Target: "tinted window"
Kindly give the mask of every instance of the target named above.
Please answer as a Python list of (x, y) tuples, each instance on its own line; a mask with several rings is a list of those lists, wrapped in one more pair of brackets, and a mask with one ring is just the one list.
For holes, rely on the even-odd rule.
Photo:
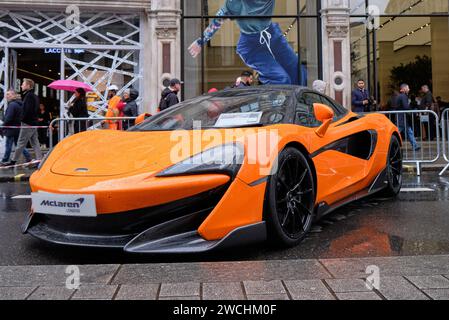
[(323, 103), (320, 96), (318, 94), (310, 92), (304, 92), (302, 96), (302, 102), (308, 105), (309, 106), (313, 107), (313, 104), (316, 103)]
[(334, 100), (328, 97), (322, 96), (321, 97), (322, 101), (323, 104), (327, 105), (333, 109), (335, 113), (337, 119), (341, 118), (347, 114), (349, 112), (344, 107), (340, 105)]
[(321, 122), (320, 122), (316, 119), (313, 111), (313, 107), (309, 105), (304, 103), (304, 101), (299, 101), (296, 106), (295, 123), (296, 124), (301, 126), (310, 127), (317, 127), (321, 125)]
[(312, 107), (314, 103), (321, 103), (326, 105), (333, 109), (335, 115), (334, 117), (334, 121), (336, 121), (340, 119), (348, 113), (348, 111), (333, 100), (327, 97), (326, 97), (314, 92), (303, 92), (300, 101), (305, 104)]

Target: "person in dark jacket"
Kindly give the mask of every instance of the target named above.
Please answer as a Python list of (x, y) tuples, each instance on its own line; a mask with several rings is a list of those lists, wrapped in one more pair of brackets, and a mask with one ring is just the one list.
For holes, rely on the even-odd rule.
[[(139, 92), (137, 90), (133, 89), (128, 89), (124, 91), (123, 98), (125, 103), (126, 103), (123, 110), (124, 116), (125, 117), (137, 117), (138, 115), (138, 108), (137, 103), (136, 101), (139, 96)], [(129, 120), (131, 121), (125, 121), (124, 125), (123, 127), (126, 131), (129, 127), (134, 126), (135, 121), (133, 120)]]
[(37, 125), (38, 111), (40, 103), (39, 104), (39, 99), (34, 93), (34, 81), (30, 79), (25, 78), (21, 86), (22, 91), (23, 113), (20, 132), (16, 150), (11, 162), (8, 165), (12, 166), (16, 164), (28, 143), (30, 143), (35, 153), (36, 160), (42, 160), (42, 153), (38, 137), (38, 132), (36, 128), (27, 128)]
[[(77, 88), (75, 91), (75, 99), (69, 108), (69, 112), (73, 118), (88, 118), (89, 116), (86, 99), (86, 94), (85, 90), (81, 88)], [(87, 125), (87, 121), (75, 121), (74, 124), (74, 130), (75, 134), (86, 131)]]
[[(398, 128), (401, 134), (406, 134), (408, 139), (411, 144), (414, 151), (418, 151), (422, 148), (417, 144), (412, 128), (412, 124), (411, 121), (407, 120), (407, 116), (403, 114), (398, 114)], [(400, 88), (400, 93), (397, 99), (397, 106), (396, 111), (407, 111), (411, 110), (409, 100), (409, 95), (410, 89), (408, 84), (402, 84)]]
[[(39, 107), (38, 118), (38, 126), (47, 127), (50, 125), (51, 120), (51, 116), (50, 112), (48, 112), (44, 104), (41, 103)], [(47, 146), (47, 149), (49, 146), (48, 129), (46, 128), (39, 128), (38, 130), (39, 142), (43, 145)]]
[[(20, 127), (21, 123), (22, 115), (22, 102), (17, 98), (17, 94), (13, 90), (9, 90), (6, 94), (6, 96), (8, 103), (6, 111), (4, 117), (4, 121), (3, 126)], [(20, 128), (7, 128), (3, 130), (3, 134), (5, 137), (5, 152), (2, 161), (1, 165), (5, 165), (9, 163), (13, 145), (17, 146), (18, 138), (19, 140)], [(23, 154), (27, 161), (27, 162), (31, 162), (31, 156), (28, 151), (24, 148)]]
[(176, 79), (171, 79), (169, 88), (166, 88), (162, 93), (160, 102), (159, 106), (159, 110), (162, 111), (171, 107), (179, 103), (179, 99), (177, 95), (178, 93), (181, 89), (182, 82), (180, 80)]
[(249, 87), (253, 84), (254, 80), (253, 74), (249, 71), (243, 71), (241, 75), (236, 82), (236, 84), (232, 87), (235, 88), (244, 88)]
[(352, 107), (354, 112), (359, 113), (367, 112), (369, 111), (370, 101), (370, 96), (368, 90), (366, 90), (365, 85), (365, 81), (360, 79), (357, 83), (357, 88), (353, 90), (352, 95)]
[[(439, 117), (440, 115), (439, 109), (436, 105), (435, 100), (431, 91), (428, 85), (423, 85), (421, 88), (423, 95), (421, 103), (422, 109), (425, 110), (434, 111)], [(429, 132), (431, 134), (430, 135), (429, 139), (433, 141), (436, 137), (436, 117), (431, 114), (429, 114), (429, 122), (424, 125), (425, 133)]]

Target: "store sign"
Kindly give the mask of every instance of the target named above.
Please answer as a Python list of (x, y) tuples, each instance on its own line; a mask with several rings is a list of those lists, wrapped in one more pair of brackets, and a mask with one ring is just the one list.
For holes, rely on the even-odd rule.
[[(66, 48), (65, 50), (64, 48), (64, 53), (69, 54), (81, 54), (85, 52), (85, 50), (83, 49), (74, 49)], [(58, 48), (45, 48), (44, 51), (45, 54), (60, 54), (62, 51), (62, 49)]]

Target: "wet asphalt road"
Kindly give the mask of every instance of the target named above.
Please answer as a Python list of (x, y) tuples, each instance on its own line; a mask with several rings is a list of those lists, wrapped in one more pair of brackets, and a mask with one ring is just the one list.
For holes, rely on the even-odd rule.
[(267, 244), (238, 248), (228, 251), (204, 255), (160, 256), (139, 256), (126, 254), (120, 251), (65, 247), (46, 244), (30, 236), (21, 234), (20, 228), (30, 206), (30, 200), (22, 199), (14, 200), (10, 198), (19, 195), (28, 195), (30, 191), (27, 183), (0, 183), (0, 265), (26, 265), (132, 263), (173, 262), (255, 260), (370, 257), (377, 256), (400, 256), (449, 254), (449, 177), (438, 178), (436, 173), (427, 173), (422, 177), (406, 176), (404, 188), (427, 188), (434, 191), (412, 191), (402, 192), (397, 200), (390, 200), (375, 198), (367, 199), (345, 206), (316, 224), (307, 239), (298, 247), (286, 250), (275, 248)]

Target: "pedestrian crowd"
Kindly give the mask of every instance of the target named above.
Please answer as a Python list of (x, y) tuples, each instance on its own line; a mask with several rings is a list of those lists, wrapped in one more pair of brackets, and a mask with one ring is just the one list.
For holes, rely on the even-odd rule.
[[(33, 159), (29, 152), (26, 149), (29, 142), (33, 149), (36, 160), (42, 160), (42, 153), (39, 138), (39, 132), (37, 126), (44, 121), (42, 111), (44, 110), (40, 105), (38, 96), (34, 92), (34, 81), (30, 79), (24, 79), (21, 87), (22, 93), (21, 97), (13, 90), (9, 90), (6, 95), (8, 105), (5, 112), (3, 126), (10, 128), (3, 129), (3, 134), (6, 138), (5, 143), (5, 152), (2, 161), (1, 166), (14, 166), (23, 154), (27, 162), (31, 163)], [(11, 159), (12, 149), (15, 145), (15, 151)]]
[[(5, 137), (5, 151), (0, 165), (4, 167), (13, 166), (19, 161), (22, 155), (27, 163), (37, 162), (42, 159), (41, 144), (49, 148), (48, 127), (52, 120), (51, 114), (39, 100), (38, 96), (34, 92), (34, 81), (30, 79), (24, 79), (21, 88), (23, 93), (19, 94), (12, 89), (6, 92), (7, 106), (4, 113), (2, 128), (0, 134)], [(135, 120), (125, 121), (113, 119), (125, 117), (137, 118), (139, 114), (137, 100), (140, 94), (137, 90), (130, 88), (120, 90), (115, 84), (106, 88), (107, 94), (107, 108), (104, 114), (106, 120), (102, 122), (103, 127), (112, 130), (126, 130), (135, 124)], [(401, 84), (396, 92), (395, 90), (387, 103), (385, 109), (393, 111), (422, 110), (430, 110), (440, 115), (445, 109), (449, 107), (449, 103), (442, 101), (441, 97), (434, 98), (429, 86), (423, 84), (419, 96), (410, 94), (410, 86), (406, 84)], [(415, 138), (421, 133), (423, 140), (434, 140), (436, 136), (436, 131), (438, 127), (435, 122), (436, 118), (424, 115), (412, 116), (399, 113), (395, 121), (400, 131), (412, 145), (413, 150), (417, 151), (421, 149)], [(377, 102), (370, 94), (363, 79), (359, 79), (352, 93), (352, 111), (359, 113), (377, 111)], [(183, 82), (176, 78), (170, 80), (167, 87), (162, 91), (157, 111), (164, 111), (176, 105), (180, 102), (178, 95), (182, 88)], [(89, 118), (88, 104), (84, 88), (77, 88), (67, 109), (69, 116), (77, 119), (82, 118)], [(256, 78), (253, 72), (245, 70), (237, 78), (235, 82), (226, 89), (237, 89), (250, 87), (255, 84)], [(312, 89), (322, 94), (328, 94), (328, 84), (321, 80), (315, 80), (312, 85)], [(89, 121), (73, 121), (73, 133), (79, 133), (87, 130)], [(218, 91), (215, 87), (208, 91), (209, 95)], [(30, 145), (34, 152), (33, 157), (27, 149)], [(419, 134), (415, 128), (420, 128)]]
[[(393, 92), (382, 110), (387, 111), (432, 111), (440, 117), (445, 109), (449, 108), (449, 103), (442, 101), (441, 97), (434, 98), (429, 85), (425, 84), (421, 86), (418, 94), (411, 94), (411, 89), (408, 84), (403, 83)], [(406, 136), (414, 151), (418, 151), (422, 148), (416, 141), (418, 137), (425, 141), (431, 141), (435, 140), (439, 126), (436, 122), (437, 118), (429, 113), (398, 113), (396, 117), (392, 119), (398, 127), (402, 135)], [(361, 113), (377, 111), (377, 103), (366, 88), (365, 81), (362, 79), (357, 82), (356, 87), (352, 92), (352, 110), (357, 113)]]
[[(24, 156), (25, 164), (31, 167), (36, 167), (43, 157), (42, 147), (49, 147), (49, 127), (52, 120), (52, 115), (40, 101), (39, 97), (35, 93), (35, 82), (31, 79), (24, 79), (21, 88), (21, 94), (10, 88), (6, 93), (7, 104), (3, 113), (3, 121), (0, 131), (0, 135), (4, 137), (5, 143), (5, 149), (0, 167), (15, 167), (19, 162), (20, 158)], [(120, 117), (136, 118), (139, 112), (137, 102), (140, 93), (134, 89), (125, 89), (122, 96), (118, 95), (119, 89), (116, 85), (108, 86), (108, 103), (105, 117), (111, 118)], [(77, 88), (74, 93), (74, 97), (67, 107), (68, 115), (73, 118), (88, 118), (89, 116), (86, 92), (83, 88)], [(108, 129), (117, 130), (125, 130), (134, 125), (134, 119), (125, 122), (109, 120), (104, 123)], [(73, 121), (73, 132), (76, 134), (87, 130), (88, 121)], [(33, 150), (33, 155), (26, 149), (29, 145)], [(58, 123), (51, 129), (55, 132), (58, 128)]]

